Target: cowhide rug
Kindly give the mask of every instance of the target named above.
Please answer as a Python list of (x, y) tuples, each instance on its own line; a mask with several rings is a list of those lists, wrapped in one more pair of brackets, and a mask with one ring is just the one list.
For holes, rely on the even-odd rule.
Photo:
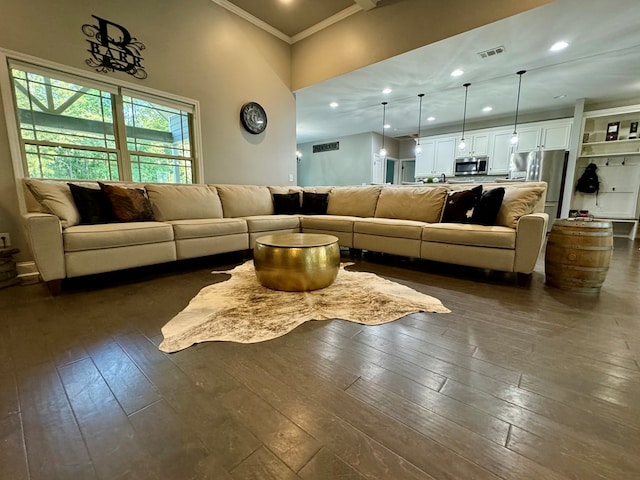
[(232, 341), (242, 343), (255, 343), (282, 336), (308, 320), (342, 319), (367, 325), (376, 325), (392, 321), (411, 313), (423, 311), (442, 313), (450, 312), (438, 299), (418, 292), (408, 287), (365, 272), (346, 271), (343, 264), (334, 283), (326, 288), (310, 292), (282, 292), (263, 287), (257, 280), (251, 260), (229, 271), (213, 273), (227, 273), (231, 275), (231, 279), (205, 287), (190, 301), (189, 305), (162, 328), (164, 339), (158, 348), (165, 352), (175, 352), (204, 341)]

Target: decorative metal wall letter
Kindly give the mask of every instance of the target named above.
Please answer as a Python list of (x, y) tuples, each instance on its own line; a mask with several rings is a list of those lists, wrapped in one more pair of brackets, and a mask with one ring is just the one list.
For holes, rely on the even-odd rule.
[(126, 28), (113, 22), (92, 15), (97, 21), (97, 25), (86, 24), (82, 26), (83, 33), (89, 37), (88, 41), (90, 48), (91, 57), (86, 60), (87, 66), (96, 67), (96, 71), (105, 72), (121, 71), (130, 74), (139, 79), (147, 79), (147, 73), (141, 64), (142, 58), (141, 51), (145, 49), (145, 45), (132, 36)]

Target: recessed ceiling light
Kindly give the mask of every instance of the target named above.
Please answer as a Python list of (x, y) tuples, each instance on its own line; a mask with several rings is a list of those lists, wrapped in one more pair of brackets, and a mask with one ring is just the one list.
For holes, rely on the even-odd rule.
[(489, 112), (493, 110), (493, 107), (489, 106), (487, 106), (482, 109), (483, 112)]
[(385, 129), (387, 129), (391, 128), (390, 124), (386, 124), (382, 127)]
[(433, 116), (429, 116), (427, 119), (427, 121), (434, 121), (436, 118)]
[(460, 69), (457, 69), (451, 72), (451, 76), (456, 77), (460, 76), (464, 74), (464, 71)]
[(562, 50), (568, 47), (570, 45), (565, 41), (558, 41), (551, 46), (549, 50), (553, 52), (561, 51)]
[(340, 105), (338, 103), (334, 101), (335, 102), (332, 102), (328, 105), (332, 108), (336, 108)]
[(383, 95), (384, 94), (388, 94), (392, 92), (392, 89), (388, 87), (387, 87), (382, 90)]

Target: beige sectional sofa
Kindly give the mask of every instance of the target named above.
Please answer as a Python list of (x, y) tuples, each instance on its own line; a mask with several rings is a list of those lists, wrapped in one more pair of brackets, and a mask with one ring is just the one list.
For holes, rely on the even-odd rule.
[[(543, 211), (546, 183), (536, 182), (482, 185), (486, 189), (506, 187), (506, 194), (495, 225), (489, 226), (460, 223), (440, 223), (449, 192), (473, 188), (474, 184), (423, 186), (288, 187), (274, 187), (247, 185), (184, 185), (112, 183), (123, 187), (144, 189), (153, 209), (154, 221), (92, 224), (80, 224), (80, 216), (66, 182), (25, 179), (25, 195), (28, 212), (24, 215), (25, 225), (33, 256), (41, 276), (53, 290), (58, 290), (61, 279), (178, 260), (251, 249), (259, 236), (272, 233), (299, 232), (326, 233), (337, 236), (342, 247), (346, 247), (529, 275), (533, 270), (545, 238), (548, 217)], [(328, 193), (327, 215), (275, 215), (272, 194), (306, 191)], [(72, 182), (91, 188), (99, 188), (95, 182)]]

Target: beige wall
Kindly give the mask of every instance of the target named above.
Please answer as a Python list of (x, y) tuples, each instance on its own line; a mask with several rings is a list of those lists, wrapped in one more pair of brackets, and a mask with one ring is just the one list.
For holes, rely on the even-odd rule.
[(296, 90), (438, 41), (551, 2), (546, 0), (381, 0), (375, 9), (353, 15), (293, 45), (292, 50), (292, 89)]
[[(88, 45), (80, 27), (85, 23), (93, 23), (92, 14), (122, 25), (146, 45), (143, 64), (148, 74), (147, 80), (137, 80), (124, 73), (112, 73), (105, 76), (194, 99), (200, 101), (205, 182), (271, 184), (296, 184), (295, 99), (289, 87), (290, 69), (290, 46), (225, 10), (209, 0), (116, 0), (102, 1), (70, 0), (0, 0), (0, 48), (34, 56), (46, 60), (93, 72), (85, 63)], [(0, 118), (0, 231), (10, 231), (14, 245), (27, 251), (20, 223), (4, 118)], [(266, 108), (269, 126), (264, 134), (255, 136), (245, 132), (239, 123), (239, 109), (246, 101), (257, 101)], [(289, 174), (294, 174), (294, 182), (289, 182)], [(24, 252), (19, 259), (30, 258)]]

